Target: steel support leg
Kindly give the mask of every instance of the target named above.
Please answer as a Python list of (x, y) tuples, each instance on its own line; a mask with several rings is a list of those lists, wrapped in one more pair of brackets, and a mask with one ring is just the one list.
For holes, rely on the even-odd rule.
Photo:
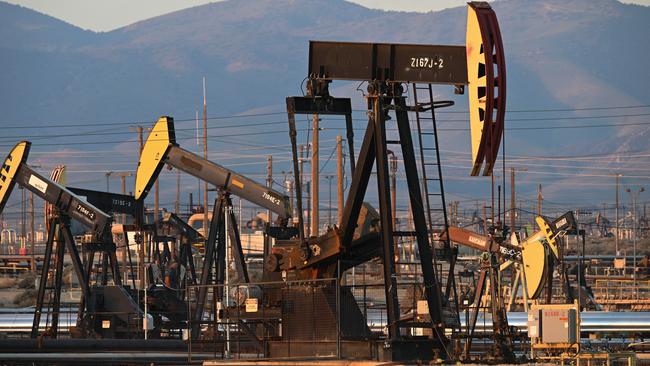
[(351, 169), (351, 173), (353, 176), (355, 169), (355, 164), (354, 141), (354, 134), (352, 118), (352, 114), (346, 114), (345, 119), (346, 117), (346, 136), (349, 152), (350, 165)]
[(467, 330), (467, 340), (465, 344), (464, 351), (464, 355), (465, 359), (468, 359), (471, 348), (472, 338), (474, 334), (476, 323), (480, 309), (480, 305), (482, 296), (484, 291), (487, 277), (487, 273), (488, 269), (483, 268), (476, 284), (474, 299), (473, 304), (473, 309), (471, 313), (470, 320), (469, 324), (466, 324)]
[(58, 222), (53, 219), (49, 219), (49, 227), (47, 240), (45, 250), (38, 290), (31, 334), (31, 338), (36, 338), (39, 334), (40, 323), (43, 306), (45, 290), (47, 286), (48, 276), (54, 241), (56, 231)]
[(396, 114), (406, 177), (408, 186), (409, 198), (413, 215), (413, 219), (425, 288), (425, 293), (427, 300), (429, 312), (434, 329), (442, 326), (442, 305), (440, 288), (435, 268), (435, 261), (428, 238), (428, 232), (417, 169), (416, 161), (406, 106), (404, 98), (396, 97)]
[(373, 166), (375, 162), (376, 146), (374, 121), (369, 119), (358, 159), (352, 179), (342, 215), (341, 223), (344, 223), (343, 229), (342, 240), (343, 245), (349, 245), (352, 241), (353, 236), (360, 211), (370, 178)]
[(295, 188), (297, 212), (298, 212), (298, 229), (300, 242), (303, 243), (305, 238), (303, 213), (302, 208), (302, 188), (301, 176), (299, 168), (297, 146), (297, 133), (295, 119), (295, 107), (291, 98), (289, 96), (286, 100), (286, 104), (288, 119), (290, 140), (291, 142), (293, 167)]
[(206, 298), (209, 289), (207, 287), (210, 283), (212, 268), (214, 261), (216, 249), (216, 243), (219, 230), (218, 228), (221, 224), (221, 214), (224, 208), (224, 200), (220, 195), (215, 201), (209, 234), (205, 246), (204, 261), (201, 275), (199, 291), (196, 300), (196, 306), (194, 314), (192, 318), (195, 322), (192, 327), (192, 338), (197, 340), (200, 329), (200, 323), (203, 318), (203, 312)]
[(242, 246), (237, 222), (237, 218), (232, 209), (233, 205), (228, 194), (226, 198), (227, 207), (229, 208), (227, 213), (230, 222), (228, 234), (231, 240), (231, 251), (233, 255), (236, 270), (240, 280), (246, 283), (250, 282)]
[[(84, 274), (84, 269), (70, 229), (70, 219), (66, 217), (62, 217), (60, 222), (62, 235), (69, 254), (82, 291), (83, 300), (83, 304), (88, 304), (89, 302), (90, 291), (89, 284)], [(83, 313), (85, 309), (80, 306), (79, 313)], [(78, 326), (81, 319), (78, 315), (77, 324)]]
[[(54, 287), (53, 285), (54, 293), (54, 297), (52, 305), (52, 317), (51, 334), (52, 338), (57, 338), (59, 317), (60, 313), (60, 304), (61, 292), (63, 269), (65, 251), (65, 247), (61, 241), (62, 240), (57, 240), (57, 244), (55, 260), (56, 266), (55, 270)], [(60, 235), (57, 237), (60, 238)]]
[(383, 96), (368, 97), (373, 103), (373, 116), (375, 133), (376, 163), (379, 201), (383, 250), (384, 284), (387, 308), (387, 314), (389, 337), (392, 341), (400, 338), (399, 321), (399, 303), (397, 295), (397, 284), (395, 273), (394, 252), (392, 222), (391, 213), (389, 177), (387, 153), (384, 109)]

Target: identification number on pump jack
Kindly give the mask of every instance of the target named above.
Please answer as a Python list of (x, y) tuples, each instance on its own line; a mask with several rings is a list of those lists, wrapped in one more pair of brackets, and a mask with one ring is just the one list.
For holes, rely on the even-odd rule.
[(444, 66), (444, 59), (437, 57), (411, 57), (411, 61), (410, 66), (413, 68), (420, 68), (435, 69), (433, 68), (442, 69)]

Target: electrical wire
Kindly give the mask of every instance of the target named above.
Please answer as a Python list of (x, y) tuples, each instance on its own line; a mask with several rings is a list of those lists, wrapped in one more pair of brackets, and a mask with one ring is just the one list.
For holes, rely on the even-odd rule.
[[(124, 120), (114, 121), (88, 121), (76, 123), (66, 123), (50, 121), (44, 121), (37, 124), (30, 124), (24, 121), (20, 122), (16, 121), (0, 121), (4, 129), (19, 129), (34, 128), (38, 129), (47, 128), (61, 128), (84, 127), (96, 124), (105, 124), (113, 126), (118, 125), (137, 125), (138, 123), (153, 124), (157, 120), (141, 120), (133, 119), (133, 121), (125, 122)], [(506, 113), (530, 113), (553, 112), (568, 112), (585, 111), (626, 109), (649, 108), (650, 104), (643, 104), (641, 105), (614, 106), (575, 108), (553, 109), (533, 109), (507, 110)], [(266, 112), (264, 113), (246, 113), (230, 115), (214, 116), (207, 117), (208, 121), (231, 119), (268, 116), (281, 115), (286, 115), (286, 112)], [(650, 115), (646, 113), (640, 114), (621, 115), (605, 116), (584, 116), (568, 117), (568, 119), (606, 118), (625, 117)], [(195, 122), (195, 115), (190, 118), (181, 118), (175, 119), (175, 122)], [(463, 111), (439, 111), (436, 113), (469, 113), (464, 109)], [(367, 110), (360, 110), (356, 109), (352, 112), (367, 112)], [(539, 120), (537, 119), (510, 119), (513, 120)], [(460, 122), (465, 120), (447, 120)], [(567, 119), (567, 118), (560, 117), (559, 119)], [(446, 120), (438, 120), (442, 122)], [(358, 88), (363, 84), (361, 83)]]

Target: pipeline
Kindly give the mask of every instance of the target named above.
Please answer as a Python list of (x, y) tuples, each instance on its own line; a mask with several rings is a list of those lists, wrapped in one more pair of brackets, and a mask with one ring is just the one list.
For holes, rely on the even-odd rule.
[[(614, 333), (618, 332), (643, 333), (650, 333), (650, 312), (616, 312), (588, 311), (581, 313), (581, 331), (589, 333)], [(24, 311), (33, 309), (16, 309), (16, 313), (0, 312), (0, 332), (13, 333), (23, 333), (31, 331), (33, 320), (33, 314)], [(380, 330), (385, 326), (386, 317), (382, 310), (368, 309), (368, 324), (371, 329)], [(507, 315), (509, 324), (523, 332), (527, 332), (527, 312), (509, 312)], [(71, 309), (70, 314), (62, 313), (59, 322), (59, 331), (66, 332), (72, 326), (76, 325), (76, 309)], [(492, 331), (491, 314), (480, 314), (476, 326), (478, 331)], [(465, 329), (465, 313), (460, 313), (461, 328)], [(42, 318), (40, 328), (44, 330), (47, 322)]]

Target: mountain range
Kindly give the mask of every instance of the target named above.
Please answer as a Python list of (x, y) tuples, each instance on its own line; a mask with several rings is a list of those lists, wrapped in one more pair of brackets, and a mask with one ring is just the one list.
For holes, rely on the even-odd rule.
[[(289, 170), (285, 118), (282, 114), (286, 95), (301, 95), (301, 82), (306, 77), (308, 40), (322, 40), (440, 44), (464, 44), (466, 10), (462, 7), (424, 13), (373, 10), (341, 0), (230, 0), (190, 8), (143, 21), (105, 33), (94, 33), (23, 7), (0, 2), (0, 126), (6, 127), (0, 143), (4, 152), (20, 137), (34, 141), (35, 160), (45, 168), (57, 163), (69, 164), (73, 183), (103, 186), (104, 176), (98, 171), (134, 169), (136, 161), (136, 138), (129, 125), (148, 125), (160, 115), (173, 115), (180, 123), (179, 134), (189, 144), (195, 136), (195, 115), (202, 110), (202, 77), (207, 81), (208, 116), (262, 115), (237, 119), (210, 119), (210, 152), (225, 165), (242, 166), (245, 173), (261, 175), (264, 171), (264, 154), (277, 152), (278, 171)], [(650, 106), (646, 85), (650, 79), (648, 37), (650, 33), (650, 8), (611, 0), (501, 0), (490, 3), (497, 13), (506, 51), (508, 86), (506, 153), (509, 166), (526, 167), (530, 173), (522, 173), (522, 191), (530, 196), (541, 182), (550, 200), (599, 204), (614, 199), (608, 174), (621, 170), (642, 178), (629, 178), (629, 184), (648, 182), (648, 157), (625, 157), (631, 154), (648, 152), (650, 109), (636, 106)], [(472, 181), (466, 177), (469, 171), (469, 133), (457, 129), (466, 126), (466, 96), (454, 96), (452, 88), (436, 87), (437, 97), (457, 102), (441, 119), (443, 157), (450, 182), (448, 192), (459, 200), (486, 196), (486, 178)], [(365, 106), (356, 83), (334, 83), (332, 94), (354, 97), (356, 109)], [(324, 127), (323, 141), (333, 140), (341, 125), (332, 122), (332, 128)], [(533, 158), (546, 157), (585, 157), (562, 162)], [(586, 191), (581, 181), (593, 182), (593, 190)], [(326, 145), (320, 156), (327, 158), (332, 145)], [(261, 121), (272, 127), (245, 127)], [(265, 149), (261, 146), (282, 144), (283, 148)]]

